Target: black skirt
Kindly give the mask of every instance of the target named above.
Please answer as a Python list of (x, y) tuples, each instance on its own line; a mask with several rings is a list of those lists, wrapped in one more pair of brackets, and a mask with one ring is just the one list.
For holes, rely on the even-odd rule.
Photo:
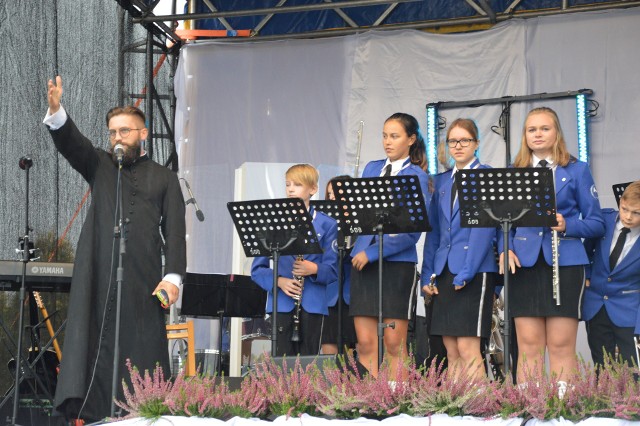
[(456, 291), (453, 285), (454, 276), (449, 270), (447, 265), (441, 275), (437, 277), (438, 294), (432, 298), (433, 308), (431, 323), (431, 335), (466, 337), (489, 337), (490, 332), (496, 279), (496, 273), (479, 273), (463, 288)]
[[(416, 278), (415, 262), (391, 262), (385, 261), (383, 265), (383, 318), (396, 319), (411, 319), (411, 306), (415, 292)], [(368, 263), (361, 272), (352, 267), (351, 276), (351, 288), (350, 293), (351, 297), (350, 316), (367, 316), (378, 317), (378, 262)]]
[[(338, 336), (338, 308), (336, 303), (336, 306), (328, 308), (330, 314), (325, 318), (322, 335), (322, 344), (337, 344)], [(351, 348), (357, 341), (353, 318), (349, 314), (349, 305), (343, 304), (342, 321), (342, 337), (343, 345), (346, 345)]]
[(581, 319), (581, 304), (584, 290), (585, 276), (583, 265), (569, 266), (563, 266), (559, 267), (560, 277), (560, 293), (561, 305), (557, 306), (553, 294), (553, 267), (547, 264), (541, 251), (536, 264), (531, 267), (524, 267), (517, 269), (515, 274), (510, 276), (509, 293), (509, 304), (512, 317), (565, 317)]

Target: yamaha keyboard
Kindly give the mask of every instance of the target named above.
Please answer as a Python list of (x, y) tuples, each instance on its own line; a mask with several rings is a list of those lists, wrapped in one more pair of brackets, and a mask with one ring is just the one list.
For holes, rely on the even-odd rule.
[[(73, 263), (28, 262), (26, 268), (26, 287), (28, 291), (69, 292), (73, 270)], [(0, 291), (16, 291), (20, 290), (23, 262), (17, 261), (0, 260)]]

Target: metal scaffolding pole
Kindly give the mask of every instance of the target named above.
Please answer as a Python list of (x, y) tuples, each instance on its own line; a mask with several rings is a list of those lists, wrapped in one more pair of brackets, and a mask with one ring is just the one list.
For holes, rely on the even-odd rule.
[(148, 123), (148, 135), (146, 143), (146, 150), (150, 159), (153, 159), (154, 127), (153, 102), (153, 90), (154, 78), (153, 71), (154, 67), (153, 58), (153, 35), (151, 31), (147, 31), (147, 36), (146, 68), (146, 75), (147, 87), (145, 101), (145, 112)]

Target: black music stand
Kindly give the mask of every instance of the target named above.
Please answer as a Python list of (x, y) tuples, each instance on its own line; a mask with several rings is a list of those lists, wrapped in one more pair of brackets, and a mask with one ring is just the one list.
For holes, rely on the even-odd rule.
[(344, 278), (344, 271), (343, 267), (345, 255), (348, 249), (345, 235), (342, 229), (342, 222), (340, 212), (340, 206), (338, 202), (333, 200), (311, 200), (309, 204), (317, 210), (322, 212), (337, 221), (338, 235), (337, 239), (338, 257), (338, 306), (338, 327), (337, 342), (338, 354), (342, 355), (344, 353), (342, 327), (344, 302), (343, 298)]
[(395, 323), (383, 324), (382, 311), (383, 249), (383, 234), (390, 234), (424, 232), (430, 230), (424, 199), (418, 177), (414, 175), (401, 175), (373, 178), (362, 178), (332, 181), (333, 190), (342, 210), (343, 230), (347, 235), (377, 235), (379, 243), (378, 278), (378, 366), (381, 365), (384, 352), (383, 343), (384, 329), (388, 327), (395, 328)]
[(251, 280), (251, 276), (237, 275), (187, 273), (183, 282), (183, 291), (180, 315), (199, 318), (217, 318), (219, 322), (219, 353), (216, 369), (218, 376), (222, 376), (222, 351), (223, 317), (261, 317), (265, 316), (266, 296), (264, 290)]
[(457, 187), (460, 213), (461, 227), (487, 227), (494, 228), (498, 222), (503, 230), (504, 252), (504, 314), (505, 326), (503, 330), (504, 338), (504, 360), (505, 376), (510, 372), (510, 337), (511, 317), (509, 311), (509, 234), (512, 226), (529, 227), (551, 227), (557, 225), (556, 216), (555, 188), (552, 169), (546, 168), (496, 168), (494, 169), (462, 169), (455, 174), (455, 183)]
[(228, 202), (227, 206), (245, 253), (247, 257), (263, 257), (270, 256), (273, 260), (273, 283), (272, 292), (273, 296), (272, 317), (272, 356), (276, 355), (277, 328), (278, 262), (281, 254), (290, 255), (321, 254), (322, 250), (319, 244), (316, 232), (313, 226), (311, 217), (302, 199), (298, 198), (284, 198), (280, 199)]
[(612, 185), (612, 187), (614, 194), (618, 206), (618, 208), (620, 204), (620, 200), (623, 194), (626, 189), (632, 182), (629, 182), (625, 183), (621, 183)]

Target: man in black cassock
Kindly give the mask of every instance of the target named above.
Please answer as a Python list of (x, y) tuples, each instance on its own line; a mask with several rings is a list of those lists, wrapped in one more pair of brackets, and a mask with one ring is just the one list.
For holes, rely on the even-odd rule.
[[(91, 188), (92, 201), (78, 241), (69, 301), (68, 319), (61, 366), (54, 402), (54, 408), (68, 419), (82, 418), (86, 421), (100, 420), (110, 415), (115, 334), (116, 284), (120, 240), (114, 237), (114, 227), (119, 207), (116, 192), (119, 163), (113, 151), (116, 145), (122, 146), (122, 202), (125, 230), (126, 252), (123, 257), (123, 281), (122, 285), (118, 398), (123, 401), (122, 380), (128, 380), (127, 359), (142, 372), (161, 366), (167, 378), (170, 374), (164, 312), (155, 294), (162, 289), (168, 293), (170, 305), (178, 299), (180, 283), (186, 269), (185, 224), (185, 204), (176, 174), (149, 159), (141, 148), (141, 142), (147, 137), (144, 114), (135, 107), (114, 108), (106, 115), (111, 148), (110, 152), (97, 148), (81, 134), (60, 103), (63, 81), (57, 76), (56, 82), (48, 81), (48, 112), (45, 120), (57, 149), (84, 178)], [(165, 257), (165, 277), (162, 276), (162, 251)]]

